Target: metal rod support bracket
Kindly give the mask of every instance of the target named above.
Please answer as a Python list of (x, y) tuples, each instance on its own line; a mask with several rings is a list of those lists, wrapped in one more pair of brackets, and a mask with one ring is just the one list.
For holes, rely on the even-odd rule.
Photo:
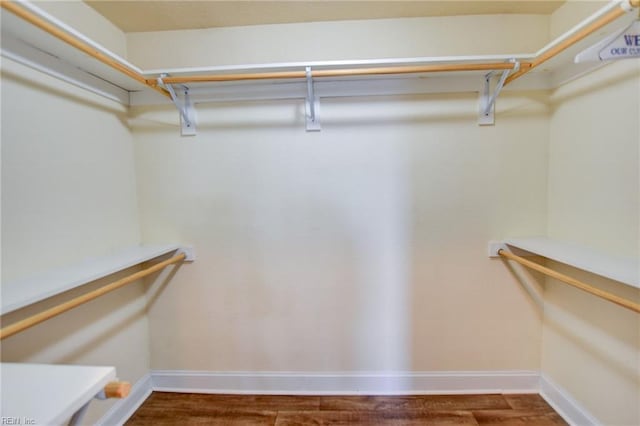
[(306, 67), (307, 96), (305, 102), (306, 132), (315, 131), (320, 131), (321, 127), (319, 117), (319, 113), (320, 105), (319, 98), (315, 95), (314, 84), (312, 76), (311, 67)]
[(89, 407), (91, 402), (91, 400), (89, 400), (73, 414), (73, 416), (69, 419), (68, 426), (80, 426)]
[(511, 69), (507, 69), (503, 71), (493, 92), (491, 92), (491, 81), (495, 73), (495, 70), (490, 72), (484, 76), (484, 80), (483, 89), (480, 94), (480, 108), (478, 122), (479, 125), (491, 125), (495, 124), (494, 111), (495, 113), (495, 103), (504, 85), (506, 80), (510, 74), (515, 73), (520, 70), (520, 63), (514, 59), (510, 60), (515, 66)]
[(195, 109), (189, 95), (189, 88), (185, 86), (181, 86), (181, 90), (183, 91), (184, 100), (181, 101), (176, 94), (175, 90), (171, 84), (165, 84), (163, 78), (167, 76), (166, 74), (162, 74), (157, 80), (158, 84), (169, 92), (171, 99), (178, 110), (180, 114), (181, 126), (181, 136), (192, 136), (196, 135), (195, 114)]

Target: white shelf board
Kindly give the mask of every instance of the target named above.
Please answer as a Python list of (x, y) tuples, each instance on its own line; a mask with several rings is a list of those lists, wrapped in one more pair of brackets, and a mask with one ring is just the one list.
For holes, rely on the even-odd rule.
[[(153, 105), (171, 102), (155, 91), (79, 51), (8, 12), (2, 14), (2, 33), (0, 55), (85, 89), (127, 105)], [(486, 71), (479, 72), (412, 74), (408, 75), (362, 76), (316, 79), (316, 86), (320, 97), (399, 95), (403, 94), (476, 92), (481, 89)], [(176, 76), (184, 76), (203, 73), (245, 72), (303, 70), (307, 65), (319, 69), (332, 69), (344, 67), (361, 67), (447, 63), (500, 62), (513, 58), (529, 60), (533, 54), (435, 57), (304, 62), (235, 65), (144, 71), (121, 58), (117, 60), (149, 77), (156, 77), (164, 72)], [(306, 83), (304, 79), (276, 80), (233, 82), (229, 83), (217, 82), (189, 84), (192, 101), (199, 102), (304, 98), (306, 94)], [(523, 88), (519, 83), (507, 86), (506, 90), (545, 90), (549, 88), (547, 83), (549, 72), (544, 72), (544, 85), (539, 78), (531, 78)], [(118, 57), (96, 42), (92, 42), (96, 49), (110, 56)]]
[(518, 238), (508, 239), (504, 241), (507, 245), (554, 260), (631, 286), (640, 288), (640, 259), (613, 256), (578, 244), (560, 241), (542, 237), (533, 237), (531, 238)]
[[(99, 78), (127, 91), (144, 90), (147, 86), (97, 60), (18, 17), (9, 11), (4, 11), (0, 16), (3, 48), (11, 50), (12, 45), (5, 45), (4, 41), (5, 37), (33, 47), (49, 55), (73, 66), (79, 70)], [(121, 58), (99, 44), (91, 40), (89, 42), (95, 50), (136, 71), (141, 71), (134, 65)], [(31, 6), (48, 16), (50, 16), (32, 4)], [(74, 35), (79, 35), (89, 40), (74, 29)]]
[(8, 419), (21, 420), (10, 424), (31, 424), (46, 425), (65, 424), (73, 414), (100, 392), (108, 382), (114, 380), (116, 375), (114, 367), (106, 367), (63, 365), (0, 363), (0, 382), (1, 396), (0, 415), (3, 420)]
[(111, 83), (104, 79), (88, 73), (74, 65), (24, 42), (3, 33), (0, 48), (0, 53), (2, 57), (16, 62), (76, 86), (113, 100), (124, 105), (129, 104), (129, 92)]
[(2, 315), (96, 280), (178, 249), (180, 245), (174, 244), (168, 245), (157, 245), (129, 247), (111, 255), (86, 260), (75, 265), (56, 269), (31, 277), (8, 282), (2, 282), (1, 289), (2, 300), (0, 311)]
[[(8, 12), (0, 15), (2, 35), (2, 55), (108, 98), (130, 105), (161, 104), (171, 101), (145, 85), (94, 59)], [(322, 69), (400, 65), (412, 65), (430, 63), (487, 62), (501, 62), (512, 58), (528, 61), (538, 53), (521, 53), (472, 56), (397, 58), (256, 64), (230, 64), (205, 67), (164, 70), (142, 70), (43, 11), (34, 4), (26, 3), (27, 8), (38, 13), (88, 42), (93, 48), (122, 64), (148, 77), (168, 72), (174, 76), (188, 75), (211, 72), (219, 73), (244, 71), (249, 72), (302, 69), (306, 66)], [(373, 80), (360, 77), (345, 80), (317, 79), (326, 84), (320, 97), (402, 94), (410, 93), (473, 92), (481, 90), (483, 78), (466, 72), (448, 76), (440, 75), (425, 80), (425, 75), (410, 75), (398, 77), (409, 82), (395, 81), (389, 76)], [(635, 13), (629, 13), (623, 18), (616, 20), (519, 79), (505, 87), (505, 90), (547, 90), (601, 66), (601, 63), (573, 64), (573, 58), (578, 52), (599, 40), (603, 36), (625, 25), (636, 17)], [(289, 99), (293, 89), (280, 81), (266, 81), (257, 86), (245, 82), (246, 87), (238, 85), (231, 88), (222, 84), (189, 84), (190, 88), (204, 93), (194, 101), (206, 102), (219, 99), (220, 93), (225, 100)], [(298, 80), (295, 92), (298, 98), (297, 86), (304, 87), (305, 83)], [(549, 46), (559, 42), (557, 38)], [(277, 91), (284, 88), (284, 94)]]

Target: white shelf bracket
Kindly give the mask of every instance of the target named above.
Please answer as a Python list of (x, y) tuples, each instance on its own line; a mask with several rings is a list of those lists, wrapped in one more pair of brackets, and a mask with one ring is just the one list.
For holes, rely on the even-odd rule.
[(520, 67), (520, 63), (517, 61), (512, 59), (510, 62), (514, 63), (514, 67), (511, 69), (504, 70), (492, 94), (491, 91), (491, 81), (496, 71), (492, 71), (484, 76), (484, 82), (483, 89), (480, 94), (480, 108), (478, 122), (479, 125), (495, 125), (495, 120), (494, 116), (495, 108), (495, 103), (502, 89), (507, 78), (510, 74), (518, 71)]
[(164, 74), (157, 79), (159, 85), (168, 91), (174, 104), (180, 113), (181, 127), (181, 136), (192, 136), (196, 135), (195, 109), (189, 95), (189, 88), (182, 85), (182, 89), (184, 97), (184, 101), (182, 101), (178, 98), (172, 85), (163, 83), (163, 78), (168, 75)]
[[(82, 421), (85, 415), (88, 410), (91, 400), (88, 400), (82, 407), (77, 410), (71, 418), (68, 423), (68, 426), (78, 426), (82, 424)], [(95, 396), (97, 398), (99, 394)]]
[(499, 250), (507, 250), (508, 252), (508, 248), (506, 244), (502, 241), (492, 241), (494, 240), (488, 242), (488, 257), (493, 258), (500, 258), (499, 253), (498, 255)]
[(498, 252), (501, 250), (504, 250), (513, 254), (523, 257), (529, 257), (536, 256), (534, 253), (523, 250), (511, 245), (507, 242), (503, 240), (492, 240), (488, 242), (488, 257), (493, 258), (499, 258), (500, 256)]
[(306, 130), (307, 132), (314, 131), (320, 131), (321, 129), (319, 117), (319, 111), (320, 105), (319, 98), (315, 95), (313, 78), (312, 77), (311, 67), (306, 67), (307, 95), (305, 103)]
[(183, 253), (185, 256), (184, 262), (194, 262), (196, 259), (196, 255), (195, 248), (192, 246), (182, 246), (177, 250), (177, 254)]

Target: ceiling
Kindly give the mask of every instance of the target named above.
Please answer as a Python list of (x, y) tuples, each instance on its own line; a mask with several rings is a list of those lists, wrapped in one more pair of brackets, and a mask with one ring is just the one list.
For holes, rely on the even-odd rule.
[(242, 0), (228, 1), (211, 0), (207, 1), (182, 1), (148, 0), (127, 1), (115, 0), (85, 0), (89, 5), (125, 32), (135, 32), (158, 31), (269, 24), (368, 19), (489, 14), (551, 14), (567, 0), (499, 0), (495, 1), (475, 0), (447, 0), (380, 1), (361, 0), (341, 1), (332, 0), (278, 1), (260, 0), (246, 1)]

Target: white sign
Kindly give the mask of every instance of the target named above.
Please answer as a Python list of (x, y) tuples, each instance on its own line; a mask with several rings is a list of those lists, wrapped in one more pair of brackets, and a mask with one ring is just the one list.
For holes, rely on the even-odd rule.
[(640, 21), (635, 21), (633, 24), (600, 51), (599, 56), (601, 60), (608, 60), (640, 57)]

